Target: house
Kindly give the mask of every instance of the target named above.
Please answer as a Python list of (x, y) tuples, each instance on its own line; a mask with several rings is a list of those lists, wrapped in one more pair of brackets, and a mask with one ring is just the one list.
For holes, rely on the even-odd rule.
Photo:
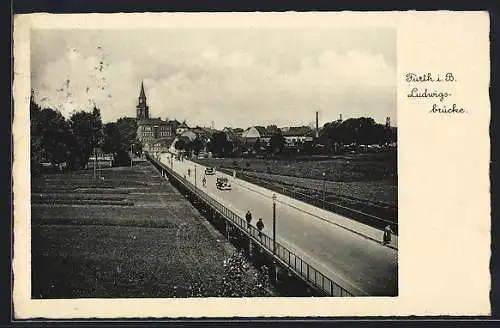
[(197, 138), (205, 142), (209, 142), (211, 139), (213, 134), (218, 131), (208, 128), (198, 127), (197, 125), (197, 127), (189, 129), (180, 134), (181, 137), (187, 137), (190, 141), (194, 141)]
[(308, 126), (300, 126), (298, 127), (287, 127), (281, 128), (281, 132), (283, 137), (284, 137), (286, 146), (291, 147), (296, 146), (301, 143), (308, 142), (313, 142), (314, 131)]
[(248, 144), (254, 144), (258, 139), (262, 146), (262, 144), (266, 144), (270, 141), (271, 136), (264, 126), (254, 126), (250, 127), (242, 133), (241, 138), (242, 136), (243, 143)]
[(195, 131), (191, 130), (184, 130), (179, 136), (182, 138), (186, 138), (190, 140), (188, 141), (193, 141), (197, 138), (198, 134)]
[[(113, 154), (107, 153), (104, 152), (101, 148), (97, 147), (96, 148), (95, 147), (90, 155), (87, 165), (88, 168), (93, 168), (95, 162), (97, 168), (98, 167), (111, 167), (113, 159)], [(67, 163), (60, 163), (58, 168), (65, 167), (66, 167)]]
[(160, 138), (153, 141), (150, 148), (150, 151), (155, 153), (159, 153), (168, 152), (168, 151), (172, 144), (175, 138), (173, 137), (163, 137), (165, 138)]

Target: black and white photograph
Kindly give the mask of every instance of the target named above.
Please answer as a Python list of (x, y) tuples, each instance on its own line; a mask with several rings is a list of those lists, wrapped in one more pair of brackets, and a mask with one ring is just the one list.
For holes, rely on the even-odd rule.
[(31, 36), (31, 179), (32, 297), (40, 299), (65, 298), (143, 298), (347, 296), (398, 296), (397, 118), (396, 113), (396, 34), (394, 29), (295, 29), (241, 28), (237, 29), (104, 30), (82, 29), (33, 30)]
[[(43, 14), (21, 16), (15, 21), (14, 136), (13, 188), (14, 192), (14, 314), (21, 318), (111, 318), (300, 317), (481, 314), (489, 312), (489, 168), (488, 35), (487, 19), (481, 14), (409, 13), (161, 13), (65, 15)], [(443, 41), (455, 56), (435, 49)]]

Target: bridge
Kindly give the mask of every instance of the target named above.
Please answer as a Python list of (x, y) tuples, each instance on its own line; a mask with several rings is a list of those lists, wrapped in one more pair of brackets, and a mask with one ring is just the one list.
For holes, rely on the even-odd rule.
[[(374, 228), (288, 197), (284, 195), (276, 194), (275, 209), (276, 239), (272, 240), (273, 214), (273, 192), (269, 190), (220, 172), (215, 176), (207, 176), (207, 185), (203, 188), (202, 183), (205, 167), (187, 160), (180, 161), (167, 154), (162, 154), (158, 157), (147, 157), (162, 174), (185, 191), (197, 202), (202, 204), (223, 220), (229, 235), (230, 230), (237, 233), (245, 247), (263, 252), (272, 259), (276, 272), (285, 271), (301, 279), (322, 296), (397, 296), (397, 236), (394, 243), (390, 248), (381, 244), (382, 232)], [(215, 187), (216, 176), (226, 176), (232, 184), (232, 191), (222, 191)], [(260, 237), (254, 225), (258, 218), (262, 218), (265, 225), (263, 232)], [(253, 218), (252, 226), (248, 227), (244, 217), (247, 210), (251, 211)]]

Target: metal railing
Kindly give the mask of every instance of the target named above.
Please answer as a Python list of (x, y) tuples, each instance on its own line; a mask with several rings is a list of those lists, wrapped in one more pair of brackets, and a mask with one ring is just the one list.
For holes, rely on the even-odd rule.
[(323, 293), (328, 296), (336, 296), (344, 297), (355, 296), (355, 292), (351, 292), (332, 280), (308, 263), (303, 259), (276, 241), (276, 254), (273, 254), (273, 239), (253, 226), (247, 226), (247, 222), (242, 218), (210, 196), (201, 189), (197, 188), (166, 165), (147, 155), (150, 161), (157, 167), (168, 173), (172, 177), (180, 183), (188, 190), (197, 196), (246, 235), (262, 246), (262, 248), (276, 260), (293, 272), (299, 277)]

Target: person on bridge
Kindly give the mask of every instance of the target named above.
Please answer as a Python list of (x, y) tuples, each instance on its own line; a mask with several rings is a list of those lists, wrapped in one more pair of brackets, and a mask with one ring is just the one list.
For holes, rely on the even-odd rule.
[(391, 236), (393, 232), (390, 225), (387, 225), (384, 230), (383, 241), (383, 245), (390, 244), (391, 240)]
[(262, 235), (262, 231), (264, 227), (264, 222), (263, 224), (262, 218), (259, 218), (258, 222), (257, 222), (256, 226), (259, 231), (259, 237), (263, 236)]
[(206, 176), (204, 176), (202, 182), (203, 187), (206, 187)]
[(247, 223), (247, 228), (250, 228), (250, 226), (252, 218), (251, 212), (248, 210), (245, 216)]
[(188, 170), (188, 177), (190, 177), (190, 174), (191, 170), (189, 168)]

